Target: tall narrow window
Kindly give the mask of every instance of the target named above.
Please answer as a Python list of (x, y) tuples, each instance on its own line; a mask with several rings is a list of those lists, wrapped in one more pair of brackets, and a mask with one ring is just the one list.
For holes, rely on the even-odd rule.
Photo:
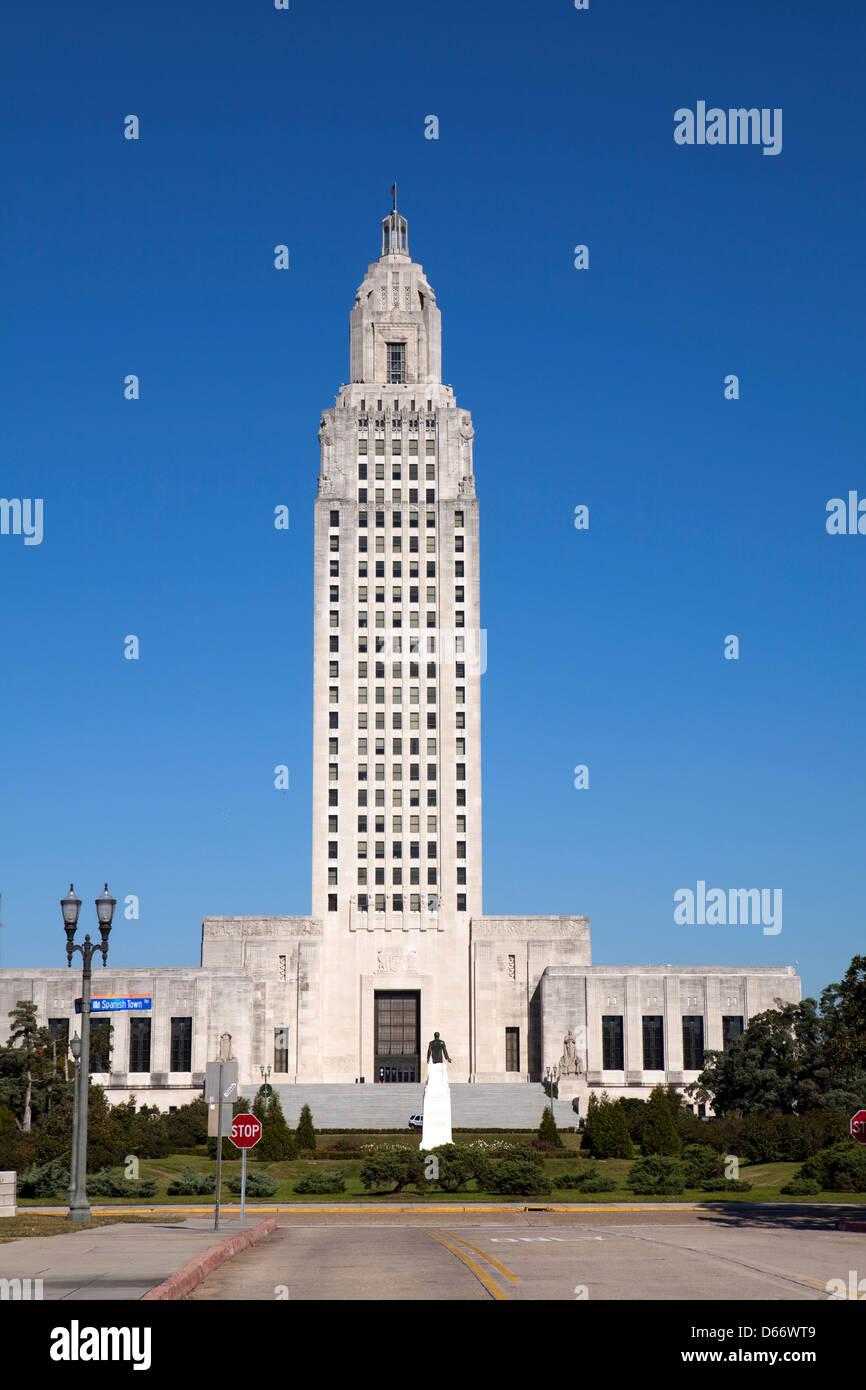
[(139, 1073), (149, 1073), (151, 1069), (151, 1038), (152, 1020), (148, 1018), (130, 1018), (129, 1064), (129, 1071)]
[(520, 1058), (519, 1027), (506, 1027), (505, 1032), (505, 1072), (520, 1072)]
[(623, 1025), (623, 1019), (621, 1015), (611, 1016), (602, 1016), (602, 1065), (604, 1070), (616, 1070), (620, 1071), (624, 1069)]
[(192, 1017), (171, 1017), (170, 1047), (170, 1072), (190, 1072), (191, 1068)]
[(406, 343), (386, 343), (387, 355), (387, 379), (389, 383), (404, 383), (406, 379), (405, 371), (406, 367)]
[(643, 1070), (664, 1070), (663, 1016), (643, 1016)]
[(110, 1072), (112, 1041), (112, 1028), (110, 1019), (91, 1019), (90, 1055), (90, 1067), (92, 1073), (106, 1073)]
[(729, 1051), (735, 1040), (741, 1036), (744, 1030), (744, 1021), (742, 1016), (723, 1016), (722, 1020), (723, 1028), (723, 1051)]
[(685, 1070), (701, 1070), (703, 1066), (704, 1048), (704, 1021), (702, 1016), (682, 1016), (683, 1042), (683, 1064)]
[(274, 1029), (274, 1073), (288, 1073), (288, 1063), (289, 1030), (285, 1025)]

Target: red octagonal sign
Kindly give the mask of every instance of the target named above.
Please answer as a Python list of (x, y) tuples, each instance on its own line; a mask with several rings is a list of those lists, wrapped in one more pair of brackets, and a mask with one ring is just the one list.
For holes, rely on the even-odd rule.
[[(235, 1146), (242, 1149), (250, 1148), (256, 1145), (262, 1137), (262, 1125), (260, 1120), (252, 1114), (240, 1114), (233, 1119), (228, 1137)], [(866, 1120), (866, 1112), (862, 1113)]]
[(861, 1109), (852, 1116), (850, 1122), (850, 1133), (859, 1143), (866, 1144), (866, 1109)]

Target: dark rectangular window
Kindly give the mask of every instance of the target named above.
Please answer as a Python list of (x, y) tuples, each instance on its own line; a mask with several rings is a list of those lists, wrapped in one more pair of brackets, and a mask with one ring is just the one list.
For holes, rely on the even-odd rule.
[(387, 355), (387, 382), (392, 383), (404, 383), (406, 379), (405, 373), (406, 369), (406, 343), (386, 343)]
[(744, 1032), (744, 1020), (742, 1016), (723, 1016), (722, 1020), (723, 1028), (723, 1047), (724, 1051), (728, 1051), (733, 1044)]
[(287, 1026), (274, 1028), (274, 1073), (287, 1073), (289, 1069), (288, 1063), (289, 1031)]
[(148, 1018), (130, 1018), (129, 1067), (130, 1072), (149, 1073), (151, 1069), (151, 1036), (152, 1020)]
[(110, 1072), (112, 1031), (110, 1019), (97, 1019), (91, 1018), (90, 1049), (90, 1073), (106, 1073)]
[(624, 1064), (623, 1019), (622, 1015), (602, 1017), (602, 1065), (604, 1070), (624, 1070)]
[(49, 1037), (50, 1041), (56, 1048), (57, 1061), (61, 1061), (67, 1056), (69, 1040), (69, 1022), (67, 1018), (48, 1019)]
[(170, 1049), (170, 1072), (191, 1072), (192, 1017), (171, 1017)]
[(664, 1070), (663, 1016), (643, 1016), (643, 1070)]
[(701, 1070), (703, 1066), (704, 1044), (704, 1023), (703, 1016), (682, 1016), (683, 1045), (683, 1064), (685, 1070)]
[(505, 1032), (505, 1072), (520, 1072), (520, 1054), (519, 1027), (506, 1027)]

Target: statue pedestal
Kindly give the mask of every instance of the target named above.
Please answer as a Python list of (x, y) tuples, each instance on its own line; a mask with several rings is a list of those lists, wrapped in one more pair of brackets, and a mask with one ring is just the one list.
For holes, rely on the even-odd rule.
[(578, 1116), (585, 1118), (587, 1113), (588, 1104), (589, 1088), (585, 1074), (576, 1076), (560, 1077), (557, 1084), (558, 1096), (559, 1101), (566, 1101), (572, 1103), (577, 1098), (580, 1103), (578, 1109), (574, 1111), (576, 1120)]
[(424, 1091), (422, 1111), (423, 1121), (420, 1150), (429, 1150), (444, 1144), (452, 1144), (450, 1090), (447, 1073), (447, 1062), (429, 1063), (427, 1080)]

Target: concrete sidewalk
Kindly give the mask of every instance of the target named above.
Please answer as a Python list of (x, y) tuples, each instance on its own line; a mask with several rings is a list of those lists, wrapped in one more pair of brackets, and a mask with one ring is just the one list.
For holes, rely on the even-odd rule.
[(24, 1238), (0, 1244), (0, 1279), (41, 1279), (43, 1300), (137, 1300), (221, 1240), (262, 1223), (262, 1216), (254, 1213), (242, 1224), (237, 1216), (221, 1219), (219, 1232), (213, 1231), (213, 1217), (160, 1222), (117, 1224), (50, 1236)]

